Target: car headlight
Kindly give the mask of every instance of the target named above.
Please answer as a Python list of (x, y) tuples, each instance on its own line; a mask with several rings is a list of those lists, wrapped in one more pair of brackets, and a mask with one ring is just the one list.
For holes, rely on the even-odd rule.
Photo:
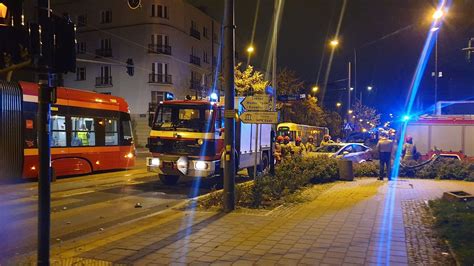
[(197, 143), (200, 145), (202, 145), (204, 143), (203, 139), (198, 139)]
[(160, 159), (158, 158), (152, 158), (151, 161), (151, 165), (154, 166), (159, 166), (160, 164)]
[(206, 170), (208, 167), (208, 163), (204, 161), (196, 161), (194, 167), (195, 165), (195, 169), (198, 170)]

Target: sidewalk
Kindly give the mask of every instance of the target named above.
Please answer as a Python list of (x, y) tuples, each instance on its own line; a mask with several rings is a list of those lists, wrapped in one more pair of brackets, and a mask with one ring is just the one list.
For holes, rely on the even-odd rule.
[(371, 179), (360, 179), (354, 182), (338, 183), (315, 200), (290, 209), (282, 208), (273, 212), (253, 214), (245, 214), (236, 212), (228, 214), (211, 212), (170, 210), (136, 222), (105, 230), (76, 241), (72, 241), (54, 246), (52, 265), (66, 265), (76, 263), (87, 265), (95, 263), (101, 265), (159, 265), (175, 263), (234, 265), (270, 265), (274, 264), (287, 265), (305, 264), (356, 265), (378, 264), (405, 265), (409, 263), (412, 243), (408, 243), (406, 232), (414, 233), (410, 226), (417, 212), (407, 211), (411, 203), (417, 203), (441, 196), (444, 191), (461, 190), (474, 193), (474, 183), (457, 181), (401, 180), (394, 182), (382, 182)]

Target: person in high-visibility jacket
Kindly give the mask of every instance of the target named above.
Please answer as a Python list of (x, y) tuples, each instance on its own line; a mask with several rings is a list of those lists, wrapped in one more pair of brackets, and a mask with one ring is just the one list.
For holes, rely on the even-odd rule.
[(281, 145), (281, 149), (282, 159), (284, 160), (290, 158), (291, 158), (292, 148), (290, 143), (290, 139), (289, 136), (285, 136)]
[(278, 136), (276, 139), (274, 152), (274, 156), (277, 164), (281, 162), (282, 158), (282, 143), (284, 139), (283, 136)]
[(89, 133), (86, 126), (83, 124), (80, 129), (82, 131), (77, 132), (77, 136), (78, 138), (81, 142), (81, 146), (89, 146)]
[(306, 149), (300, 137), (296, 137), (295, 142), (295, 143), (292, 147), (292, 154), (296, 155), (297, 156), (304, 156), (306, 153)]
[(315, 152), (316, 148), (316, 145), (314, 143), (314, 137), (312, 136), (308, 136), (308, 138), (307, 142), (305, 146), (306, 150), (306, 152)]
[(335, 143), (334, 142), (331, 138), (331, 136), (327, 134), (323, 136), (323, 140), (321, 141), (320, 146), (325, 146), (331, 144)]

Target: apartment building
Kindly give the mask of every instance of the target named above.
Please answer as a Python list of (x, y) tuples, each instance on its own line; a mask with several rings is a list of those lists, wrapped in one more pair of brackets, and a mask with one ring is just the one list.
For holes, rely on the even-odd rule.
[[(148, 124), (148, 112), (150, 107), (171, 96), (182, 99), (187, 95), (202, 97), (208, 94), (214, 80), (214, 72), (218, 58), (221, 24), (196, 7), (183, 0), (152, 0), (130, 1), (105, 0), (101, 1), (91, 0), (57, 0), (52, 2), (52, 7), (55, 13), (68, 13), (77, 25), (77, 71), (64, 76), (64, 85), (123, 97), (128, 101), (134, 123), (138, 145), (144, 145), (149, 131)], [(126, 63), (131, 60), (135, 63), (133, 77), (127, 73)], [(139, 6), (134, 9), (126, 2), (140, 2)]]

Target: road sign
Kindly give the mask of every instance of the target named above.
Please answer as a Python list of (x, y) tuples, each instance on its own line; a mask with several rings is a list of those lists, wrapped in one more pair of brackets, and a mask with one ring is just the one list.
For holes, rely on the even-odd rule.
[(273, 108), (273, 102), (271, 97), (272, 96), (263, 94), (264, 95), (257, 95), (249, 96), (245, 97), (241, 104), (242, 104), (244, 108), (248, 111), (271, 111)]
[(278, 112), (270, 112), (266, 111), (262, 112), (254, 111), (246, 111), (241, 114), (240, 117), (243, 123), (250, 124), (277, 124), (278, 122)]

